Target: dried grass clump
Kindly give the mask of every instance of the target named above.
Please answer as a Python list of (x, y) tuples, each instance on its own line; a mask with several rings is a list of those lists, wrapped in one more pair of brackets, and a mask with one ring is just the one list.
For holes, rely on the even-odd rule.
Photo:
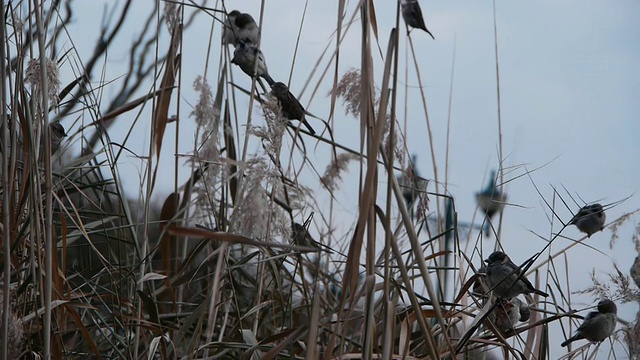
[(360, 116), (361, 104), (360, 105), (361, 93), (361, 79), (360, 70), (356, 69), (351, 69), (343, 75), (335, 88), (331, 90), (329, 94), (336, 96), (342, 99), (342, 105), (344, 106), (346, 114), (350, 114), (357, 118)]
[(358, 156), (352, 153), (340, 153), (337, 157), (333, 159), (329, 165), (328, 164), (323, 175), (321, 178), (321, 181), (326, 187), (329, 191), (335, 191), (339, 188), (339, 183), (342, 179), (342, 173), (348, 170), (348, 166), (350, 162), (360, 160)]
[(25, 324), (18, 314), (17, 301), (10, 296), (9, 303), (9, 311), (8, 316), (5, 316), (3, 311), (5, 298), (4, 297), (4, 293), (0, 290), (0, 328), (4, 328), (4, 319), (7, 318), (8, 322), (7, 328), (8, 332), (8, 347), (7, 349), (8, 359), (17, 359), (24, 355), (25, 347), (24, 349), (25, 333)]
[[(47, 80), (46, 89), (49, 106), (56, 108), (58, 101), (58, 95), (60, 90), (59, 70), (56, 62), (48, 58), (45, 59)], [(41, 99), (44, 83), (42, 79), (41, 59), (37, 58), (29, 61), (24, 78), (25, 83), (31, 86), (32, 92), (31, 96), (35, 99)], [(36, 101), (36, 108), (40, 111), (44, 111), (40, 107), (40, 102)]]

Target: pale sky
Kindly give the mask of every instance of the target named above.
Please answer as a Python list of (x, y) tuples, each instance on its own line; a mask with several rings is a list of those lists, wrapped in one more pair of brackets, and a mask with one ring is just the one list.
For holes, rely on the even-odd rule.
[[(609, 221), (640, 207), (636, 193), (640, 183), (640, 145), (636, 139), (640, 131), (640, 70), (640, 2), (630, 1), (497, 1), (503, 146), (506, 167), (525, 164), (529, 170), (548, 164), (530, 175), (546, 199), (552, 202), (552, 186), (562, 190), (563, 185), (578, 201), (610, 203), (635, 195), (606, 213)], [(426, 22), (436, 41), (418, 30), (411, 33), (426, 94), (440, 179), (444, 178), (446, 136), (453, 52), (456, 51), (452, 100), (448, 190), (455, 198), (460, 221), (471, 220), (475, 209), (474, 193), (481, 190), (486, 172), (498, 166), (498, 133), (493, 15), (492, 2), (467, 1), (420, 1)], [(301, 91), (336, 26), (337, 1), (311, 0), (308, 7), (290, 89), (312, 113), (328, 119), (330, 100), (325, 96), (331, 87), (333, 68), (319, 86), (319, 91), (310, 103), (310, 93), (319, 81), (319, 70), (302, 96)], [(508, 202), (519, 205), (505, 209), (502, 237), (502, 244), (517, 264), (523, 261), (546, 244), (531, 232), (550, 238), (549, 212), (528, 177), (521, 177), (507, 184)], [(262, 47), (273, 79), (287, 83), (305, 1), (295, 0), (268, 1), (262, 31)], [(582, 245), (569, 251), (571, 287), (573, 291), (588, 287), (591, 268), (604, 281), (614, 262), (627, 272), (636, 254), (630, 238), (638, 216), (628, 221), (613, 249), (609, 249), (610, 230), (595, 234), (587, 243), (608, 255), (610, 259)], [(211, 18), (203, 13), (185, 35), (182, 76), (181, 153), (191, 152), (195, 127), (188, 116), (197, 97), (190, 86), (197, 75), (203, 75)], [(418, 154), (418, 167), (423, 177), (434, 179), (425, 120), (413, 64), (409, 56), (408, 133), (408, 152)], [(104, 8), (92, 2), (73, 2), (80, 16), (68, 29), (80, 54), (90, 55)], [(333, 129), (337, 142), (358, 149), (359, 121), (346, 115), (338, 102)], [(356, 212), (358, 169), (355, 162), (344, 176), (345, 189), (340, 196), (335, 218)], [(340, 74), (360, 65), (360, 24), (357, 19), (341, 49)], [(381, 50), (385, 53), (390, 30), (395, 24), (395, 1), (375, 0)], [(220, 49), (220, 24), (216, 25), (207, 78), (211, 84), (216, 84)], [(113, 79), (123, 74), (124, 53), (111, 49), (105, 78)], [(148, 119), (135, 128), (136, 141), (126, 145), (144, 154), (148, 147)], [(172, 174), (174, 125), (169, 126), (162, 155), (165, 172)], [(404, 96), (406, 35), (401, 21), (400, 94)], [(250, 0), (229, 4), (253, 15), (258, 21), (261, 1)], [(323, 171), (331, 153), (322, 144), (313, 150), (319, 171)], [(619, 317), (632, 321), (637, 304), (619, 305)], [(172, 176), (160, 181), (156, 195), (162, 197), (173, 190)], [(564, 337), (559, 333), (551, 338), (551, 358), (566, 353), (558, 346)], [(374, 44), (375, 81), (382, 83), (382, 62)], [(576, 308), (595, 303), (596, 299), (581, 295), (571, 297)], [(249, 87), (250, 79), (234, 66), (234, 79), (241, 85)], [(313, 189), (322, 191), (317, 179), (310, 174), (300, 180)], [(134, 190), (140, 182), (138, 175), (128, 175), (122, 179)], [(132, 18), (126, 25), (134, 37), (141, 25)], [(115, 139), (129, 127), (130, 121), (122, 121), (121, 129), (112, 129)], [(135, 2), (136, 11), (146, 16), (148, 10), (146, 2)], [(554, 243), (552, 253), (571, 243), (561, 238)], [(562, 234), (575, 239), (582, 237), (573, 226)], [(558, 211), (565, 221), (571, 218), (571, 212), (559, 204)], [(524, 166), (505, 176), (509, 180), (524, 173)], [(338, 221), (339, 229), (349, 230), (353, 222)], [(239, 98), (239, 107), (246, 112), (248, 98)], [(347, 20), (351, 17), (356, 1), (348, 3)], [(112, 96), (117, 86), (105, 89), (105, 96)], [(606, 358), (606, 343), (596, 358)], [(562, 192), (574, 212), (579, 208)], [(180, 182), (189, 177), (189, 170), (183, 169)], [(254, 122), (262, 122), (258, 111), (254, 111)], [(161, 51), (165, 51), (169, 36), (164, 37)], [(493, 239), (484, 243), (485, 250), (493, 246)], [(403, 104), (397, 118), (404, 121)], [(618, 356), (626, 354), (617, 346)], [(310, 121), (319, 130), (321, 123)], [(556, 219), (554, 231), (559, 229)]]

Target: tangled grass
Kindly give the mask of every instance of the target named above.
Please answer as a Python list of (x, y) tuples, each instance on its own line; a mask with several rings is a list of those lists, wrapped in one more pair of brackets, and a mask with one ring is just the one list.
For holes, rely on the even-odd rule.
[[(420, 178), (409, 158), (397, 117), (398, 81), (399, 27), (389, 32), (381, 84), (373, 82), (371, 37), (382, 38), (372, 2), (361, 2), (351, 15), (362, 23), (362, 66), (335, 77), (328, 96), (333, 106), (340, 101), (346, 115), (358, 119), (360, 132), (348, 143), (336, 142), (328, 129), (336, 124), (318, 118), (326, 127), (322, 135), (312, 135), (282, 117), (277, 101), (234, 84), (227, 54), (223, 49), (215, 89), (205, 75), (193, 79), (194, 108), (181, 109), (179, 97), (190, 80), (181, 78), (185, 63), (181, 50), (195, 16), (209, 16), (213, 29), (209, 44), (215, 43), (224, 17), (217, 9), (171, 2), (156, 3), (148, 15), (138, 18), (146, 27), (129, 45), (129, 68), (116, 88), (97, 66), (111, 48), (124, 46), (115, 41), (132, 1), (116, 8), (103, 25), (103, 35), (90, 58), (82, 58), (73, 46), (61, 53), (57, 43), (73, 43), (75, 34), (65, 32), (75, 16), (71, 2), (16, 2), (8, 2), (3, 13), (3, 84), (2, 171), (2, 319), (2, 358), (115, 358), (332, 359), (513, 358), (543, 359), (550, 354), (550, 326), (558, 324), (567, 337), (576, 326), (571, 284), (565, 283), (566, 253), (586, 238), (558, 251), (548, 245), (533, 256), (526, 276), (552, 296), (548, 299), (527, 299), (532, 316), (522, 323), (497, 324), (505, 316), (477, 287), (482, 261), (491, 251), (484, 247), (476, 225), (459, 224), (455, 204), (433, 156), (434, 179)], [(128, 127), (127, 117), (148, 121), (148, 151), (133, 156), (142, 161), (139, 195), (129, 189), (122, 180), (129, 172), (121, 159), (132, 149), (111, 139), (110, 133), (117, 126)], [(592, 273), (593, 286), (583, 292), (624, 302), (640, 302), (640, 259), (628, 273), (622, 268), (605, 280)], [(182, 156), (179, 145), (186, 137), (176, 136), (175, 153), (175, 167), (172, 193), (160, 200), (152, 199), (157, 183), (171, 178), (159, 154), (167, 145), (167, 129), (181, 129), (182, 115), (193, 119), (196, 126), (192, 151)], [(625, 323), (614, 339), (628, 344), (628, 357), (639, 358), (640, 320)], [(352, 23), (339, 16), (336, 49), (324, 53), (321, 60), (338, 67), (336, 53)], [(63, 123), (68, 133), (61, 148), (53, 147), (48, 123)], [(618, 227), (638, 217), (635, 211), (607, 223), (615, 242)], [(531, 172), (501, 168), (497, 180), (499, 185)], [(580, 345), (565, 357), (594, 357), (598, 346)], [(344, 179), (359, 175), (355, 199), (344, 194)], [(347, 201), (354, 201), (352, 218), (344, 219), (334, 208)], [(332, 158), (327, 162), (316, 159), (310, 149), (323, 146)], [(260, 116), (249, 111), (245, 120), (236, 109), (247, 100), (249, 109), (260, 109)], [(640, 253), (640, 227), (636, 227), (632, 240)], [(502, 217), (490, 226), (499, 240)], [(61, 84), (61, 73), (74, 74), (69, 84)], [(321, 191), (311, 190), (310, 179), (321, 184)], [(556, 191), (550, 204), (563, 197)], [(546, 240), (551, 244), (561, 231)]]

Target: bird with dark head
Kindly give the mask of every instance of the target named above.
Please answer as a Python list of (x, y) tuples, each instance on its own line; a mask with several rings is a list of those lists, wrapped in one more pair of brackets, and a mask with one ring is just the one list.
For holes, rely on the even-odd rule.
[(502, 210), (507, 199), (507, 195), (501, 191), (499, 187), (496, 184), (496, 172), (492, 170), (487, 186), (480, 192), (476, 193), (476, 201), (480, 210), (485, 214), (484, 232), (485, 236), (490, 236), (490, 222), (494, 215)]
[[(67, 135), (63, 126), (59, 122), (55, 121), (48, 125), (49, 129), (49, 135), (51, 142), (51, 155), (52, 155), (58, 152), (61, 146), (62, 142)], [(39, 159), (41, 162), (44, 158), (44, 138), (43, 136), (40, 144)]]
[(588, 313), (583, 322), (578, 328), (573, 336), (562, 343), (561, 346), (564, 347), (570, 343), (578, 340), (585, 339), (594, 342), (601, 342), (611, 335), (615, 329), (617, 322), (617, 307), (615, 303), (608, 299), (604, 299), (598, 302), (597, 311)]
[(603, 230), (606, 219), (606, 215), (602, 205), (596, 202), (595, 204), (587, 205), (581, 208), (570, 221), (568, 225), (575, 225), (581, 232), (586, 233), (588, 237), (599, 231)]
[(305, 116), (306, 112), (304, 108), (291, 92), (285, 84), (281, 82), (275, 82), (272, 86), (271, 94), (277, 99), (281, 108), (281, 112), (283, 117), (290, 120), (298, 120), (302, 122), (311, 134), (315, 134), (315, 130), (310, 125), (307, 121)]
[[(239, 66), (243, 72), (253, 78), (253, 76), (255, 67), (255, 75), (264, 78), (270, 86), (274, 84), (274, 81), (269, 74), (266, 62), (262, 51), (254, 44), (242, 40), (241, 39), (235, 49), (233, 58), (230, 62)], [(266, 93), (267, 89), (261, 81), (257, 79), (264, 92)]]
[(227, 14), (227, 18), (224, 23), (223, 36), (223, 43), (226, 45), (230, 45), (237, 46), (240, 41), (244, 41), (248, 43), (258, 44), (259, 36), (259, 29), (255, 21), (252, 16), (246, 13), (242, 13), (236, 9)]
[(522, 270), (512, 262), (506, 254), (500, 251), (495, 251), (485, 261), (486, 265), (486, 284), (493, 292), (497, 298), (512, 298), (522, 294), (529, 294), (534, 293), (544, 297), (548, 297), (548, 294), (535, 288), (527, 278), (522, 274)]
[(409, 27), (421, 29), (427, 33), (435, 40), (435, 38), (431, 32), (427, 29), (422, 13), (418, 0), (400, 0), (402, 15), (405, 22)]
[(292, 225), (292, 237), (294, 244), (301, 246), (311, 247), (319, 249), (318, 244), (309, 233), (307, 229), (299, 223), (295, 222)]

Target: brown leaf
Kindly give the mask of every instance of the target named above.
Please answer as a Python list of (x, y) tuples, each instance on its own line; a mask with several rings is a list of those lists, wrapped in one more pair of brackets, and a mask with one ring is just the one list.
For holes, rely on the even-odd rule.
[[(224, 135), (225, 141), (225, 146), (228, 157), (231, 161), (231, 167), (230, 171), (232, 175), (237, 173), (237, 166), (235, 165), (237, 162), (237, 157), (235, 149), (235, 144), (233, 135), (233, 131), (225, 131)], [(231, 178), (229, 183), (230, 189), (231, 197), (234, 204), (236, 203), (237, 196), (238, 180), (235, 176)], [(231, 119), (229, 111), (229, 104), (226, 100), (225, 105), (224, 119), (225, 129), (232, 129)]]
[(154, 126), (156, 157), (159, 157), (164, 134), (168, 120), (168, 113), (176, 75), (176, 69), (179, 68), (181, 58), (180, 54), (173, 56), (172, 56), (171, 50), (166, 62), (167, 66), (161, 83), (161, 93), (160, 93), (154, 116)]
[(171, 260), (177, 261), (177, 244), (175, 240), (175, 237), (166, 232), (167, 228), (171, 226), (171, 221), (176, 217), (179, 200), (179, 194), (173, 193), (168, 196), (163, 204), (160, 215), (160, 228), (162, 235), (160, 242), (160, 252), (162, 259), (163, 268), (167, 275), (171, 276), (178, 265)]

